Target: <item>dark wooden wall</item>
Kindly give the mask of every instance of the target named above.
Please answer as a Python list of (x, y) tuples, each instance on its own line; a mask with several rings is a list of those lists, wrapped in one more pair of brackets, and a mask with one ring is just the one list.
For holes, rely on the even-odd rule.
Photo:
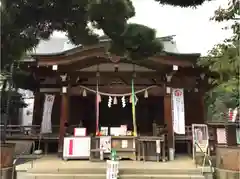
[(205, 119), (205, 114), (203, 114), (207, 111), (204, 112), (203, 96), (199, 93), (191, 92), (185, 92), (184, 94), (185, 112), (185, 121), (186, 125), (190, 125), (194, 123), (197, 124), (202, 124), (205, 122), (204, 117)]

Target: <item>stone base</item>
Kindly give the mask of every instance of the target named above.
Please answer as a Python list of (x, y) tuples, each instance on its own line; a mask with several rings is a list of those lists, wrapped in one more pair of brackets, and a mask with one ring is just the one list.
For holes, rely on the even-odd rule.
[[(15, 173), (13, 172), (13, 168), (2, 168), (0, 172), (1, 174), (1, 179), (16, 179)], [(14, 178), (13, 176), (14, 174)]]

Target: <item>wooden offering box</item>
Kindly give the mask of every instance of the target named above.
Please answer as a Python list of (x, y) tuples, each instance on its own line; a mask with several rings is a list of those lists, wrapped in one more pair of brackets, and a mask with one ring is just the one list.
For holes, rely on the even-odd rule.
[[(102, 160), (105, 158), (110, 158), (111, 156), (111, 149), (115, 149), (117, 154), (117, 157), (120, 159), (129, 159), (136, 160), (136, 156), (135, 141), (136, 138), (132, 136), (95, 136), (97, 137), (92, 137), (91, 146), (91, 154), (90, 159), (91, 161), (95, 160)], [(101, 151), (103, 154), (103, 158), (101, 159)], [(109, 144), (109, 140), (110, 142), (110, 146), (108, 146)]]
[(128, 159), (136, 160), (136, 150), (135, 146), (136, 142), (135, 140), (136, 138), (132, 136), (113, 136), (111, 139), (111, 144), (112, 148), (116, 150), (117, 154), (117, 156), (121, 159), (125, 158)]

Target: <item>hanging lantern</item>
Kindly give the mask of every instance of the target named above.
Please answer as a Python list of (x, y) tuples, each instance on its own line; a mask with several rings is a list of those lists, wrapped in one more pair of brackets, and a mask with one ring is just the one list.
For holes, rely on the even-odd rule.
[(121, 99), (122, 102), (122, 106), (123, 108), (127, 106), (126, 105), (125, 97), (124, 95)]
[(144, 98), (148, 98), (148, 91), (146, 89), (144, 93)]
[(114, 105), (118, 104), (117, 103), (117, 97), (115, 95), (113, 102)]
[(108, 105), (109, 109), (111, 107), (112, 103), (112, 98), (113, 97), (109, 96)]
[(87, 95), (86, 90), (84, 88), (82, 95), (84, 97), (88, 96)]

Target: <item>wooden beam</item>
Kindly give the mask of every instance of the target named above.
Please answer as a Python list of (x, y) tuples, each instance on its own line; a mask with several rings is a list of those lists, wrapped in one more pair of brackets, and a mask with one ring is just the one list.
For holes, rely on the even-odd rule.
[[(71, 71), (67, 71), (63, 72), (58, 72), (64, 74), (64, 73), (68, 74), (71, 78), (78, 78), (76, 77), (85, 78), (89, 78), (96, 77), (96, 72), (89, 72)], [(122, 71), (116, 72), (101, 72), (100, 70), (99, 75), (100, 73), (100, 78), (103, 77), (119, 77), (128, 78), (132, 78), (133, 74), (133, 72), (126, 72)], [(166, 75), (162, 72), (136, 72), (136, 77), (139, 78), (158, 78)], [(44, 77), (48, 77), (46, 76), (53, 77), (57, 77), (58, 75), (59, 74), (51, 70), (44, 70), (36, 69), (35, 73), (36, 73), (37, 76)]]
[(59, 134), (58, 149), (58, 153), (61, 158), (63, 150), (63, 145), (64, 137), (66, 130), (65, 123), (68, 123), (69, 119), (69, 97), (68, 93), (62, 93), (61, 97), (61, 101), (60, 122)]
[[(170, 87), (177, 88), (192, 89), (196, 87), (197, 87), (194, 80), (193, 79), (181, 78), (173, 77), (170, 83), (165, 82), (165, 79), (160, 79), (162, 78), (156, 79), (156, 82), (151, 80), (150, 81), (150, 83), (147, 83), (144, 81), (141, 82), (141, 80), (136, 80), (135, 86), (143, 86), (160, 85), (164, 85), (164, 84)], [(62, 86), (60, 85), (68, 86), (66, 85), (76, 86), (80, 85), (87, 86), (96, 86), (96, 81), (91, 79), (88, 80), (88, 81), (78, 82), (77, 83), (75, 78), (73, 78), (69, 80), (61, 83), (53, 84), (40, 84), (40, 88), (57, 88)], [(112, 77), (100, 77), (100, 82), (99, 86), (109, 86), (109, 82), (110, 84), (114, 79), (114, 77), (110, 76)], [(135, 78), (138, 79), (143, 79), (141, 78)], [(152, 78), (148, 78), (146, 79), (151, 79)], [(105, 80), (101, 80), (101, 78), (103, 79)], [(126, 86), (125, 84), (124, 86)], [(204, 89), (204, 86), (203, 87)]]

